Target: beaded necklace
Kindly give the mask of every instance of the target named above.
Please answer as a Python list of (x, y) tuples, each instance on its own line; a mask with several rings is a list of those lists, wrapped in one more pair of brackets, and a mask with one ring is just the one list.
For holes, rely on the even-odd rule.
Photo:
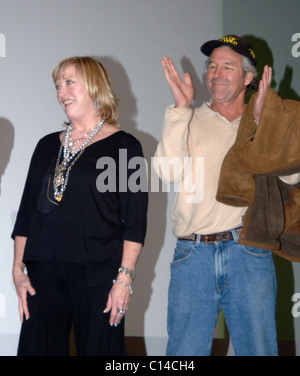
[[(72, 128), (72, 124), (69, 125), (65, 133), (64, 141), (61, 144), (57, 160), (53, 182), (54, 190), (54, 199), (59, 202), (62, 200), (63, 194), (66, 189), (68, 182), (70, 172), (72, 167), (82, 154), (87, 146), (101, 129), (103, 126), (105, 121), (104, 117), (101, 122), (98, 124), (84, 136), (80, 138), (77, 142), (73, 143), (71, 136)], [(89, 136), (83, 144), (76, 150), (75, 149), (77, 143), (87, 137), (89, 134)], [(60, 161), (63, 153), (63, 158), (61, 162)]]

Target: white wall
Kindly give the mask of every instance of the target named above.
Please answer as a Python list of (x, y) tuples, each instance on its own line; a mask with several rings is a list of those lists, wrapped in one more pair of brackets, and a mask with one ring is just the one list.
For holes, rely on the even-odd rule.
[[(148, 161), (153, 154), (160, 136), (165, 107), (172, 103), (172, 97), (163, 76), (160, 61), (165, 54), (172, 56), (180, 70), (189, 70), (194, 77), (197, 91), (196, 104), (207, 98), (202, 80), (204, 58), (199, 51), (200, 45), (207, 40), (222, 35), (222, 0), (25, 0), (0, 0), (0, 245), (0, 355), (15, 355), (20, 324), (18, 316), (17, 301), (11, 277), (11, 267), (13, 256), (13, 246), (10, 236), (21, 196), (30, 158), (38, 139), (46, 134), (60, 129), (65, 117), (56, 100), (51, 75), (53, 68), (61, 60), (72, 55), (88, 55), (100, 58), (110, 73), (116, 93), (120, 100), (120, 122), (123, 129), (133, 133), (142, 143)], [(149, 224), (146, 244), (138, 265), (132, 304), (127, 317), (126, 334), (130, 336), (145, 336), (148, 355), (163, 355), (166, 341), (166, 321), (167, 291), (169, 279), (169, 266), (175, 241), (171, 233), (170, 208), (173, 199), (172, 194), (156, 193), (150, 195)]]

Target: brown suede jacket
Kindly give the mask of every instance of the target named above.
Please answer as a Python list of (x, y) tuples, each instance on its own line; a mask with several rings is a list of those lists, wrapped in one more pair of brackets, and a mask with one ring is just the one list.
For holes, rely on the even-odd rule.
[(258, 127), (254, 121), (253, 112), (255, 93), (251, 98), (243, 114), (235, 143), (225, 157), (221, 171), (217, 196), (218, 201), (235, 206), (248, 206), (239, 240), (241, 244), (267, 249), (289, 260), (300, 262), (300, 185), (289, 185), (280, 180), (279, 176), (283, 176), (300, 172), (300, 102), (291, 100), (282, 100), (273, 89), (269, 89), (265, 101)]

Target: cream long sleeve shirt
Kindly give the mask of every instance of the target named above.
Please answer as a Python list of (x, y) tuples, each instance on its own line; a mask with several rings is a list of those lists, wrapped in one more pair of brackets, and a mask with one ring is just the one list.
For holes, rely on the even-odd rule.
[(240, 117), (231, 123), (218, 113), (211, 110), (206, 102), (201, 107), (194, 110), (190, 109), (176, 108), (170, 105), (166, 110), (163, 129), (162, 139), (157, 148), (155, 158), (157, 164), (155, 169), (163, 180), (173, 183), (178, 183), (176, 197), (172, 209), (171, 215), (174, 235), (178, 237), (194, 233), (199, 234), (209, 234), (228, 230), (240, 226), (247, 207), (235, 207), (223, 204), (216, 200), (216, 195), (220, 171), (224, 157), (235, 141), (240, 121)]

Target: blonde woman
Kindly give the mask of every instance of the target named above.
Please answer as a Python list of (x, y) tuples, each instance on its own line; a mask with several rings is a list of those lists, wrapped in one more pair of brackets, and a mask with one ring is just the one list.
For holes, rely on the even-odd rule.
[[(147, 192), (140, 189), (129, 189), (128, 180), (135, 170), (126, 168), (131, 158), (143, 158), (142, 148), (138, 140), (131, 135), (119, 129), (117, 121), (118, 112), (117, 100), (112, 91), (109, 76), (101, 63), (89, 57), (74, 57), (61, 61), (53, 71), (53, 78), (59, 102), (68, 118), (65, 130), (47, 135), (39, 141), (33, 154), (13, 234), (15, 249), (13, 276), (19, 300), (19, 308), (22, 325), (18, 351), (19, 356), (54, 355), (68, 355), (70, 330), (73, 325), (77, 355), (125, 355), (124, 334), (124, 317), (129, 305), (136, 262), (144, 242), (146, 228)], [(124, 170), (121, 174), (120, 159)]]

